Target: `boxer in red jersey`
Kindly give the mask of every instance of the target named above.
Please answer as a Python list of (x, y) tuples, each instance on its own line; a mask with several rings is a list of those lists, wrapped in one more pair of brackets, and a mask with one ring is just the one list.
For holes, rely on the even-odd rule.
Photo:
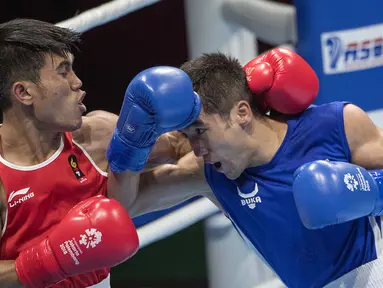
[[(80, 35), (67, 29), (60, 28), (48, 23), (32, 20), (18, 19), (0, 25), (0, 103), (3, 113), (3, 123), (0, 127), (0, 209), (1, 214), (0, 265), (0, 287), (73, 287), (109, 287), (109, 266), (121, 262), (121, 255), (134, 254), (138, 244), (133, 224), (126, 219), (127, 215), (115, 200), (92, 196), (107, 195), (107, 190), (112, 190), (116, 193), (123, 192), (131, 196), (123, 198), (134, 201), (139, 178), (137, 174), (129, 171), (115, 175), (111, 173), (107, 184), (108, 164), (105, 153), (119, 116), (103, 111), (94, 111), (83, 117), (86, 108), (82, 103), (85, 96), (81, 81), (72, 69), (74, 59), (73, 55), (80, 41)], [(171, 145), (166, 135), (159, 139), (151, 154), (152, 163), (168, 160), (166, 145)], [(87, 215), (82, 221), (95, 220), (96, 226), (104, 220), (102, 237), (96, 230), (82, 230), (82, 224), (77, 232), (75, 223), (80, 222), (81, 215)], [(114, 235), (115, 245), (105, 246), (109, 235)], [(129, 231), (131, 238), (124, 234), (120, 237), (116, 230)], [(76, 240), (70, 236), (73, 232), (81, 238)], [(122, 247), (112, 251), (110, 246)], [(80, 208), (72, 209), (79, 202)], [(115, 229), (120, 225), (126, 229)], [(114, 219), (116, 214), (122, 220)]]

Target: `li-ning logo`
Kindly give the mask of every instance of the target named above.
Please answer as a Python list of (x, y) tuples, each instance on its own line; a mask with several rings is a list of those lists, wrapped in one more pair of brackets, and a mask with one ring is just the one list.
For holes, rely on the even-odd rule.
[(94, 228), (90, 228), (92, 229), (86, 229), (85, 232), (87, 234), (81, 234), (81, 240), (78, 242), (83, 245), (88, 249), (90, 247), (94, 248), (95, 247), (101, 242), (102, 238), (102, 233)]
[[(30, 189), (30, 187), (27, 188), (24, 188), (17, 191), (15, 191), (11, 192), (9, 197), (8, 200), (8, 201), (10, 208), (12, 208), (21, 203), (35, 196), (33, 192), (28, 193)], [(18, 197), (17, 198), (17, 199), (14, 198)]]
[(68, 160), (74, 174), (77, 179), (82, 183), (87, 180), (87, 179), (82, 171), (80, 170), (76, 156), (72, 154), (72, 155), (69, 156)]
[(260, 203), (262, 202), (260, 196), (256, 196), (256, 195), (258, 192), (258, 187), (257, 183), (254, 183), (254, 188), (252, 192), (250, 193), (242, 193), (238, 187), (237, 188), (238, 195), (242, 198), (241, 201), (242, 206), (246, 206), (247, 205), (250, 209), (254, 209), (256, 207), (256, 203)]

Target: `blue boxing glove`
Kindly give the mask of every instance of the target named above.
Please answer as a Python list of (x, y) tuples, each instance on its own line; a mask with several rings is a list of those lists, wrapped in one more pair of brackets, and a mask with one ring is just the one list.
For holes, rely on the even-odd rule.
[(302, 165), (294, 174), (293, 193), (299, 215), (305, 227), (312, 229), (316, 229), (356, 219), (365, 216), (377, 216), (383, 214), (383, 170), (368, 171), (363, 168), (353, 164), (341, 162), (332, 162), (320, 160)]
[(125, 97), (115, 131), (106, 153), (106, 156), (110, 165), (110, 169), (114, 172), (120, 173), (127, 170), (135, 171), (139, 171), (143, 169), (150, 153), (158, 137), (162, 134), (167, 132), (181, 129), (188, 126), (198, 118), (201, 108), (201, 102), (198, 94), (193, 91), (192, 83), (187, 74), (178, 68), (163, 66), (149, 68), (139, 73), (130, 83), (125, 93)]

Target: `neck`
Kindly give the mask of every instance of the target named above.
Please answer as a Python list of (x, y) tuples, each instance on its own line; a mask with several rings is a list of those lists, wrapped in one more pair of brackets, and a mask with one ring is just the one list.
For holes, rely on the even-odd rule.
[(251, 132), (250, 131), (249, 144), (251, 154), (248, 159), (250, 159), (249, 163), (249, 167), (256, 167), (270, 162), (277, 152), (283, 141), (286, 135), (287, 131), (287, 123), (284, 119), (280, 119), (274, 118), (266, 117), (260, 121), (255, 121), (256, 123), (252, 126), (253, 128)]
[(51, 131), (37, 128), (34, 120), (26, 116), (21, 112), (17, 113), (16, 109), (11, 109), (3, 114), (3, 124), (0, 129), (0, 153), (4, 159), (14, 164), (24, 166), (36, 165), (48, 159), (59, 147), (61, 139), (61, 133)]

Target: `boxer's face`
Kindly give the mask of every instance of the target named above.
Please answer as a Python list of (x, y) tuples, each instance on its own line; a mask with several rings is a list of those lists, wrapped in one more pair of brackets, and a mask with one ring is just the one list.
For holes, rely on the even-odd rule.
[(247, 147), (248, 135), (240, 117), (238, 117), (238, 110), (235, 106), (230, 115), (230, 121), (223, 119), (219, 114), (211, 114), (207, 115), (202, 111), (199, 118), (194, 124), (181, 131), (189, 138), (192, 147), (196, 156), (204, 158), (205, 163), (213, 164), (218, 172), (224, 173), (230, 179), (237, 179), (241, 174), (249, 165), (249, 160), (252, 152)]
[(82, 115), (85, 111), (85, 106), (82, 105), (82, 100), (85, 96), (85, 92), (81, 90), (82, 82), (76, 75), (72, 68), (73, 62), (73, 56), (69, 55), (64, 58), (57, 55), (46, 55), (44, 67), (40, 70), (40, 83), (28, 85), (28, 92), (31, 96), (33, 103), (32, 102), (33, 115), (37, 123), (41, 128), (59, 132), (76, 130), (82, 125)]

